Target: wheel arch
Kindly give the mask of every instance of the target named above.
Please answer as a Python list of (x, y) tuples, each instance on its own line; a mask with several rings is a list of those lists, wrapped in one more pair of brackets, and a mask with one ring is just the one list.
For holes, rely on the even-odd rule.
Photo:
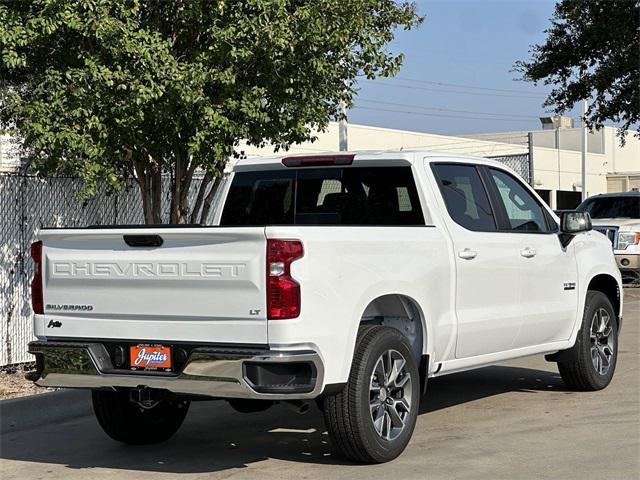
[(618, 328), (620, 328), (622, 320), (620, 316), (621, 308), (621, 298), (622, 292), (620, 291), (620, 287), (617, 280), (612, 276), (605, 273), (594, 275), (594, 277), (590, 280), (586, 291), (598, 291), (607, 296), (614, 309), (616, 319), (618, 323)]
[(411, 345), (417, 360), (424, 354), (428, 353), (428, 342), (429, 338), (425, 316), (418, 302), (410, 296), (399, 293), (391, 293), (381, 295), (371, 300), (362, 313), (359, 324), (379, 324), (395, 328), (401, 332), (408, 340)]

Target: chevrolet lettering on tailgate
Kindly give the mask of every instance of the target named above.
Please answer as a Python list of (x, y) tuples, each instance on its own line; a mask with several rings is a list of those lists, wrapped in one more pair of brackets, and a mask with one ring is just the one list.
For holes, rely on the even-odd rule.
[(235, 263), (229, 264), (186, 262), (181, 263), (175, 262), (162, 263), (136, 262), (127, 263), (119, 262), (53, 262), (52, 275), (60, 277), (112, 277), (125, 278), (148, 277), (201, 277), (224, 278), (235, 278), (240, 276), (245, 268), (245, 264)]

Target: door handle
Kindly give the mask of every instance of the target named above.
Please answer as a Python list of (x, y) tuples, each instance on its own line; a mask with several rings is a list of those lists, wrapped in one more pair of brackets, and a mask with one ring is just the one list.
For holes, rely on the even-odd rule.
[(535, 256), (537, 254), (536, 253), (535, 249), (528, 247), (527, 247), (520, 251), (521, 256), (525, 257), (526, 258), (531, 258)]
[(463, 259), (468, 260), (474, 259), (477, 255), (477, 252), (466, 248), (460, 251), (459, 250), (458, 256)]

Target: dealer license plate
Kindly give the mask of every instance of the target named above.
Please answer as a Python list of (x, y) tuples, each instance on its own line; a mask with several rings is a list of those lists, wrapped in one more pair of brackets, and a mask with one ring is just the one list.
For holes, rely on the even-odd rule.
[(171, 348), (167, 346), (155, 344), (140, 344), (130, 347), (130, 366), (131, 370), (171, 371)]

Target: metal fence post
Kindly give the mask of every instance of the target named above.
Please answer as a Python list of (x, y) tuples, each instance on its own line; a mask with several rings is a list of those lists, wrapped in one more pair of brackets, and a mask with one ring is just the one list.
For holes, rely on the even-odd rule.
[(534, 151), (533, 132), (528, 132), (528, 139), (529, 173), (529, 182), (532, 187), (535, 188), (534, 179)]

